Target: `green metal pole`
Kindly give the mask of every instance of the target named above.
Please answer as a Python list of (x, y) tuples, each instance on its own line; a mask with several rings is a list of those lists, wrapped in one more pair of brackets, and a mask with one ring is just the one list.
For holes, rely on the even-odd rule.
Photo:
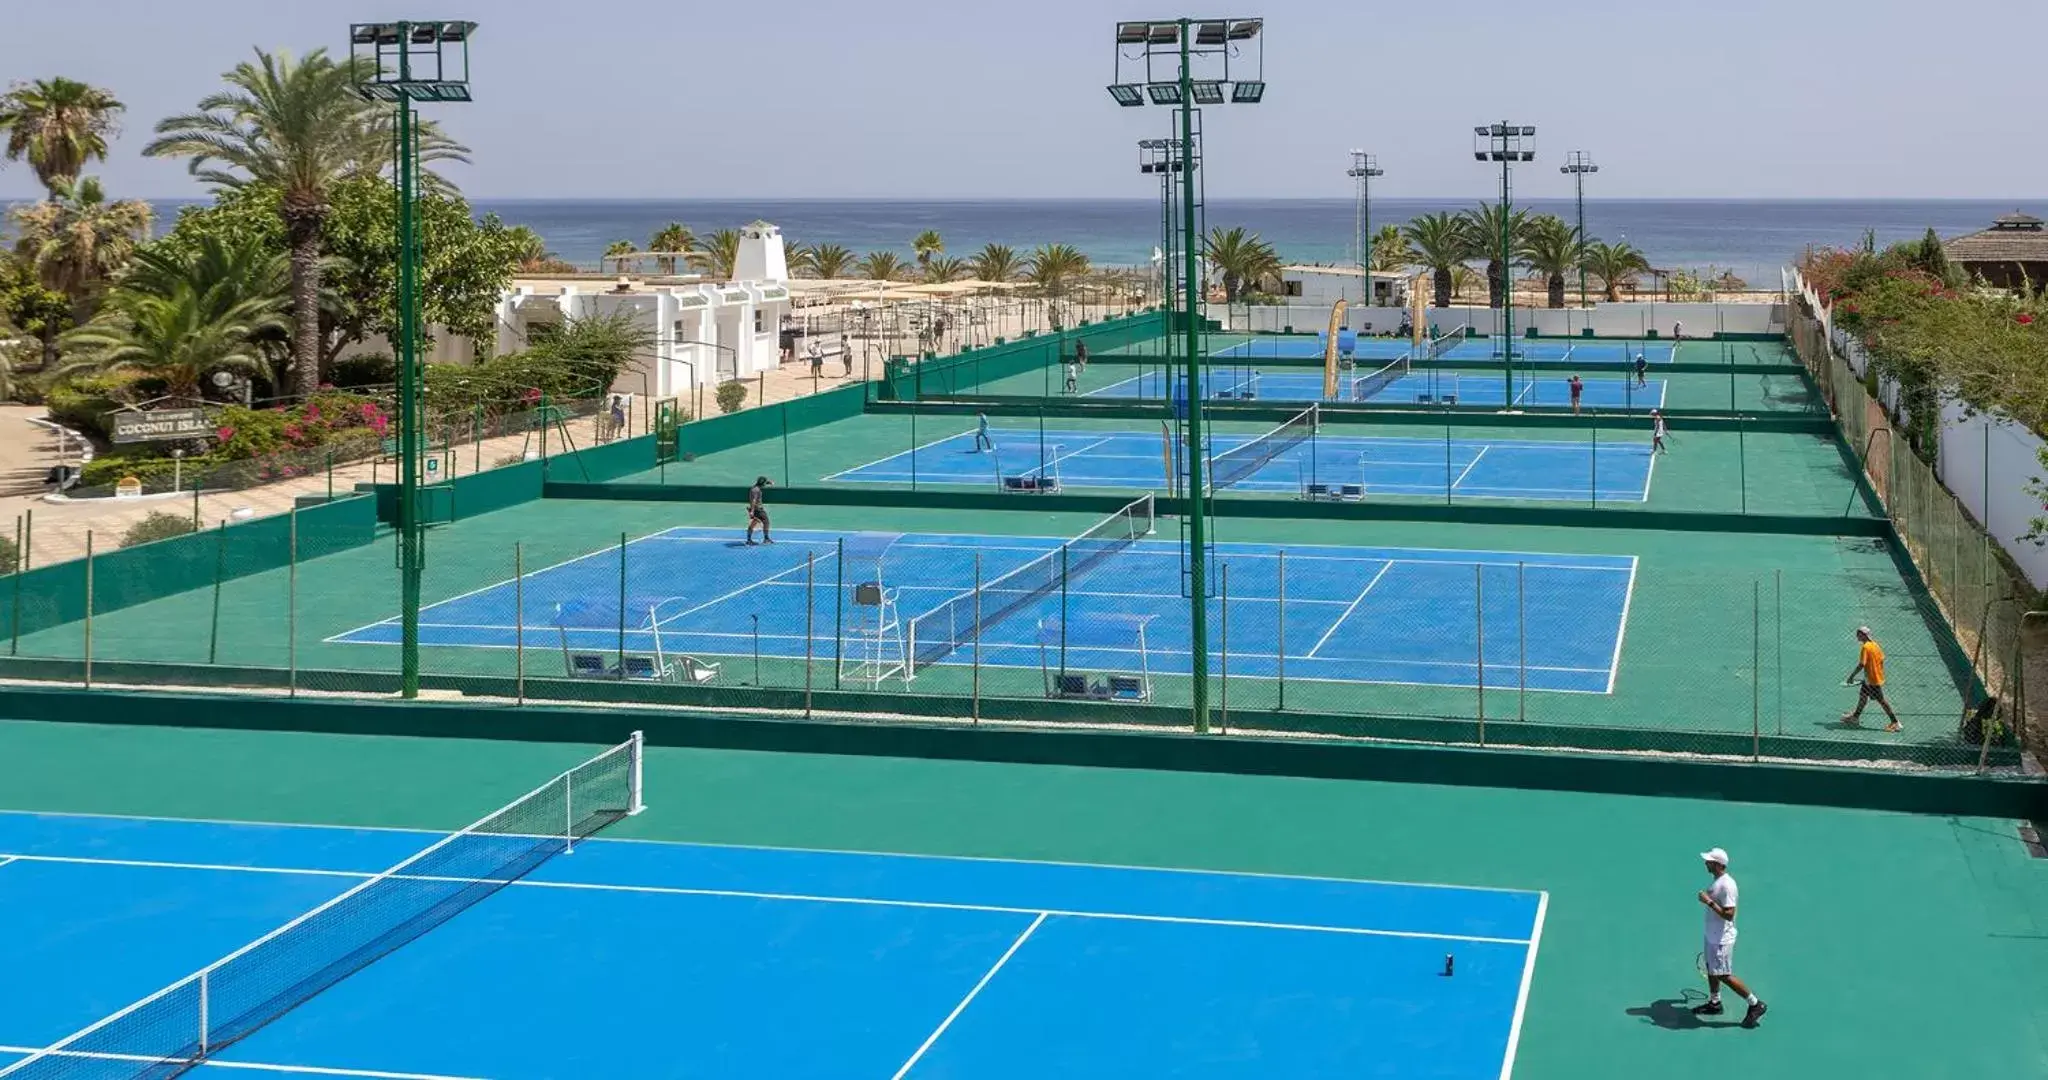
[(1188, 455), (1188, 496), (1190, 559), (1191, 680), (1193, 729), (1198, 733), (1209, 732), (1206, 589), (1207, 493), (1200, 448), (1203, 444), (1199, 328), (1200, 306), (1198, 237), (1196, 233), (1196, 172), (1199, 166), (1199, 152), (1193, 127), (1192, 76), (1190, 59), (1191, 19), (1180, 19), (1180, 113), (1183, 162), (1182, 175), (1182, 232), (1184, 267)]
[(226, 521), (222, 520), (218, 528), (217, 533), (216, 567), (213, 585), (208, 664), (217, 663), (217, 646), (225, 563), (225, 543), (227, 534)]
[[(398, 261), (397, 343), (399, 434), (399, 492), (398, 521), (401, 591), (401, 696), (409, 699), (418, 697), (420, 676), (419, 633), (424, 537), (419, 511), (420, 384), (416, 321), (417, 251), (414, 215), (416, 151), (410, 100), (402, 96), (397, 103)], [(399, 79), (410, 80), (409, 50), (398, 49)], [(409, 26), (399, 26), (401, 41), (409, 34)]]
[(1584, 170), (1575, 170), (1577, 223), (1579, 252), (1579, 306), (1583, 308), (1586, 304), (1587, 277), (1584, 254), (1584, 246), (1586, 242), (1584, 203)]
[(1504, 412), (1513, 410), (1515, 399), (1513, 384), (1512, 359), (1514, 332), (1512, 309), (1512, 285), (1509, 175), (1510, 167), (1503, 154), (1502, 166), (1500, 243), (1502, 322), (1503, 327), (1504, 397)]

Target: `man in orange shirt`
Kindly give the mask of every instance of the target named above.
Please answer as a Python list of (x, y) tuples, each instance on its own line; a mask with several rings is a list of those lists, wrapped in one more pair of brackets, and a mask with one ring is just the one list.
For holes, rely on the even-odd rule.
[(1899, 718), (1884, 695), (1885, 661), (1883, 650), (1873, 638), (1868, 627), (1859, 627), (1854, 634), (1860, 643), (1858, 658), (1846, 680), (1846, 684), (1858, 684), (1860, 675), (1859, 698), (1853, 710), (1842, 717), (1842, 723), (1856, 725), (1866, 704), (1875, 701), (1890, 719), (1886, 732), (1898, 732), (1902, 729)]

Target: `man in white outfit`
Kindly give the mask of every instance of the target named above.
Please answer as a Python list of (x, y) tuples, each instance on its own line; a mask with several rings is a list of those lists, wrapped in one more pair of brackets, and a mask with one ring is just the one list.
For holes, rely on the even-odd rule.
[(1738, 898), (1737, 882), (1727, 873), (1728, 855), (1723, 849), (1715, 848), (1700, 855), (1714, 881), (1696, 896), (1705, 909), (1703, 958), (1709, 989), (1708, 1000), (1691, 1011), (1698, 1015), (1719, 1015), (1724, 1011), (1719, 994), (1723, 984), (1745, 1000), (1748, 1005), (1741, 1026), (1754, 1029), (1767, 1010), (1767, 1005), (1733, 974), (1732, 957), (1737, 937), (1735, 922)]

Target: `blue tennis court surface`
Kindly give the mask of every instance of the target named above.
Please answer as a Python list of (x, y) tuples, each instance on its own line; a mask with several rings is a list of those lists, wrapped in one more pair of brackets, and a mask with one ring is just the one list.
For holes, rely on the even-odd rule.
[[(1394, 403), (1554, 407), (1570, 407), (1569, 377), (1513, 375), (1511, 402), (1508, 378), (1500, 374), (1470, 374), (1454, 372), (1414, 372), (1377, 385), (1373, 381), (1373, 372), (1363, 370), (1339, 375), (1336, 400)], [(1223, 369), (1207, 372), (1202, 382), (1205, 398), (1317, 401), (1325, 400), (1323, 375), (1315, 373)], [(1649, 409), (1663, 407), (1666, 388), (1664, 380), (1652, 379), (1639, 386), (1633, 379), (1583, 379), (1582, 406), (1589, 408)], [(1160, 371), (1150, 371), (1090, 392), (1085, 396), (1163, 399), (1184, 380)]]
[[(1228, 486), (1231, 491), (1300, 493), (1306, 484), (1360, 485), (1364, 497), (1403, 496), (1618, 502), (1647, 501), (1654, 460), (1647, 441), (1602, 437), (1599, 442), (1372, 437), (1331, 434), (1327, 426), (1315, 437), (1283, 450), (1259, 468)], [(972, 429), (824, 478), (836, 482), (904, 484), (912, 482), (1000, 487), (1004, 476), (1056, 480), (1063, 487), (1166, 489), (1169, 466), (1165, 432), (991, 428), (994, 450), (978, 450)], [(1210, 457), (1215, 458), (1260, 436), (1219, 432), (1209, 438)]]
[[(477, 1077), (1028, 1078), (1419, 1076), (1497, 1080), (1510, 1074), (1548, 901), (1540, 892), (1013, 861), (589, 840), (224, 1050), (198, 1073), (440, 1080)], [(181, 979), (438, 840), (438, 833), (0, 812), (0, 905), (10, 931), (0, 942), (0, 1068)], [(77, 1061), (80, 1077), (137, 1075), (139, 1064), (102, 1057)]]
[[(1518, 338), (1515, 348), (1516, 358), (1542, 362), (1631, 363), (1639, 353), (1647, 363), (1668, 363), (1674, 360), (1675, 348), (1671, 344), (1629, 340), (1582, 339), (1566, 340)], [(1326, 354), (1327, 337), (1298, 335), (1254, 338), (1210, 351), (1214, 358), (1320, 358)], [(1404, 355), (1422, 355), (1409, 338), (1358, 337), (1350, 356), (1392, 361)], [(1497, 359), (1498, 349), (1495, 340), (1483, 336), (1468, 338), (1456, 344), (1441, 358), (1448, 360), (1478, 360)]]
[[(1283, 561), (1269, 544), (1220, 544), (1215, 562), (1228, 566), (1230, 677), (1286, 679), (1471, 688), (1480, 684), (1558, 692), (1611, 692), (1636, 565), (1634, 557), (1393, 548), (1289, 546)], [(598, 552), (422, 608), (420, 634), (423, 645), (509, 649), (524, 640), (532, 673), (554, 652), (745, 658), (757, 648), (769, 657), (836, 659), (841, 630), (859, 617), (849, 595), (857, 584), (874, 579), (899, 594), (900, 637), (910, 637), (918, 617), (973, 589), (977, 578), (1012, 599), (1020, 587), (1000, 588), (1002, 576), (1057, 550), (1064, 538), (907, 534), (874, 558), (849, 556), (842, 572), (840, 546), (864, 534), (779, 530), (777, 545), (748, 547), (733, 530), (678, 527)], [(1191, 670), (1191, 634), (1177, 542), (1143, 538), (1115, 551), (1069, 580), (1066, 592), (1028, 598), (979, 632), (981, 665), (1035, 669), (1063, 644), (1067, 670), (1185, 675)], [(336, 636), (329, 641), (378, 645), (398, 644), (401, 629), (395, 617)], [(957, 666), (972, 664), (975, 647), (963, 641), (939, 662)], [(725, 679), (737, 679), (745, 663), (727, 658)], [(564, 617), (596, 605), (598, 618)], [(1224, 604), (1211, 593), (1212, 627)], [(807, 574), (817, 582), (806, 611)], [(861, 653), (848, 636), (849, 661)]]

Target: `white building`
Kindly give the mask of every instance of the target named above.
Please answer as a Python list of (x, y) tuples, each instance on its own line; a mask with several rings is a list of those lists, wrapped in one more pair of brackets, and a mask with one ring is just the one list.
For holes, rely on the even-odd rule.
[(744, 228), (732, 282), (706, 282), (695, 276), (642, 278), (581, 275), (518, 277), (497, 306), (495, 350), (502, 354), (524, 349), (534, 336), (571, 319), (628, 312), (653, 334), (653, 350), (623, 371), (613, 390), (664, 397), (689, 395), (699, 383), (712, 384), (772, 369), (780, 362), (778, 333), (791, 304), (784, 242), (777, 226), (758, 221)]
[(1409, 276), (1398, 272), (1377, 271), (1370, 275), (1372, 296), (1369, 300), (1364, 296), (1365, 270), (1355, 266), (1317, 265), (1296, 264), (1282, 267), (1280, 295), (1288, 302), (1317, 306), (1329, 306), (1341, 299), (1353, 306), (1400, 308), (1407, 304)]

